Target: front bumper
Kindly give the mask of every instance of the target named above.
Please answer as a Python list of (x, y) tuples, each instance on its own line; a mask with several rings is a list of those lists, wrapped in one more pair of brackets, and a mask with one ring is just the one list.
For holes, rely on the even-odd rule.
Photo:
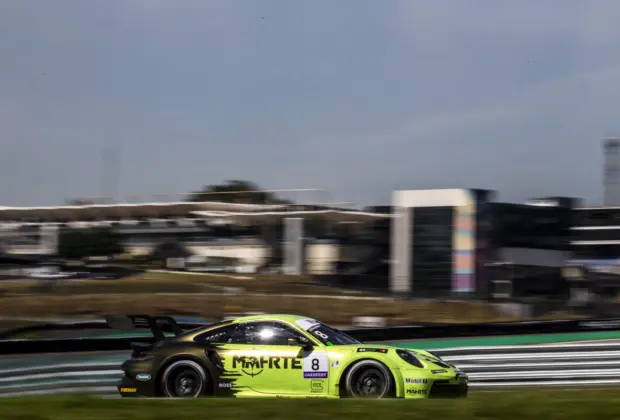
[(436, 380), (432, 385), (428, 397), (431, 398), (463, 398), (467, 397), (469, 388), (468, 382), (466, 380), (462, 380), (457, 383), (449, 383), (452, 381), (444, 380)]
[(469, 389), (469, 379), (467, 375), (459, 371), (449, 371), (433, 373), (429, 371), (425, 372), (418, 370), (403, 370), (401, 373), (403, 377), (403, 397), (408, 399), (439, 398), (463, 398), (467, 397)]

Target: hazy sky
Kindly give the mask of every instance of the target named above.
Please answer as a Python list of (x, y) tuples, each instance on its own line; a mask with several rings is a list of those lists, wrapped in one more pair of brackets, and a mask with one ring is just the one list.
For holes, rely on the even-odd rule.
[(67, 198), (105, 194), (102, 172), (102, 152), (107, 145), (121, 151), (118, 177), (118, 194), (179, 193), (232, 178), (250, 179), (267, 188), (325, 188), (331, 200), (386, 204), (393, 189), (449, 187), (497, 188), (502, 200), (513, 201), (548, 194), (578, 196), (598, 204), (602, 194), (602, 136), (620, 134), (620, 1), (616, 0), (368, 0), (220, 0), (53, 0), (45, 1), (1, 0), (0, 13), (0, 205), (47, 205), (61, 203)]

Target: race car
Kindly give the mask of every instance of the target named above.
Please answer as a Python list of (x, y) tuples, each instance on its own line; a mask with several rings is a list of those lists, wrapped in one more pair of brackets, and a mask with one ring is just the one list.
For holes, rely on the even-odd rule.
[[(117, 386), (122, 397), (167, 397), (171, 398), (222, 397), (335, 398), (398, 398), (415, 399), (441, 397), (456, 398), (466, 397), (468, 392), (468, 375), (429, 351), (405, 349), (387, 345), (363, 343), (314, 319), (293, 315), (253, 315), (182, 331), (172, 318), (166, 317), (175, 336), (166, 337), (160, 330), (154, 317), (141, 316), (156, 337), (154, 343), (132, 343), (132, 357), (121, 365), (124, 375)], [(110, 317), (107, 324), (114, 328), (129, 329), (137, 326), (139, 316)]]

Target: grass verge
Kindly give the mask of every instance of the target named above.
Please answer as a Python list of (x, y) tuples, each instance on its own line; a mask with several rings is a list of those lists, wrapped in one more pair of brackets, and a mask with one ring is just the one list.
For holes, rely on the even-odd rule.
[(109, 294), (83, 295), (45, 296), (17, 296), (0, 298), (0, 316), (47, 316), (74, 317), (88, 315), (140, 313), (167, 315), (172, 314), (213, 318), (219, 318), (228, 313), (250, 312), (289, 313), (313, 317), (334, 325), (350, 325), (352, 316), (381, 316), (390, 319), (393, 324), (419, 322), (479, 322), (504, 320), (509, 321), (515, 319), (501, 315), (491, 306), (483, 303), (465, 302), (445, 302), (440, 304), (431, 302), (388, 300), (375, 299), (369, 300), (345, 300), (332, 297), (313, 297), (270, 295), (219, 295), (173, 294)]
[[(350, 325), (352, 316), (379, 316), (387, 318), (392, 325), (420, 322), (445, 322), (449, 323), (514, 321), (518, 319), (501, 313), (490, 304), (477, 302), (450, 302), (410, 301), (391, 299), (334, 299), (348, 295), (368, 298), (368, 293), (359, 293), (349, 290), (321, 286), (307, 277), (299, 276), (190, 274), (154, 272), (148, 272), (125, 279), (119, 280), (62, 280), (46, 290), (39, 281), (0, 282), (0, 316), (62, 317), (99, 316), (106, 314), (142, 313), (166, 315), (182, 315), (218, 318), (230, 313), (247, 312), (292, 313), (310, 316), (335, 325)], [(563, 319), (568, 314), (560, 314)], [(240, 291), (246, 294), (234, 294)]]
[(180, 420), (197, 418), (287, 420), (294, 416), (296, 420), (324, 418), (358, 420), (362, 418), (381, 418), (393, 420), (427, 419), (492, 420), (557, 420), (561, 419), (582, 420), (616, 420), (620, 411), (620, 402), (617, 389), (590, 389), (586, 390), (556, 390), (477, 392), (472, 393), (469, 398), (462, 400), (435, 400), (365, 401), (343, 400), (289, 400), (285, 399), (253, 400), (220, 400), (208, 399), (177, 401), (167, 400), (133, 400), (99, 399), (75, 396), (61, 397), (10, 398), (2, 400), (0, 419), (56, 420), (100, 420), (130, 418), (134, 420), (151, 419), (171, 419)]
[[(220, 292), (229, 288), (240, 288), (249, 293), (283, 293), (306, 294), (361, 294), (354, 291), (321, 286), (304, 276), (233, 275), (168, 273), (164, 272), (147, 272), (117, 280), (62, 280), (55, 283), (46, 293), (60, 294), (129, 293), (137, 294), (148, 293), (179, 293)], [(10, 282), (0, 282), (0, 293), (9, 296), (24, 294), (41, 293), (44, 283), (34, 280), (25, 280)]]

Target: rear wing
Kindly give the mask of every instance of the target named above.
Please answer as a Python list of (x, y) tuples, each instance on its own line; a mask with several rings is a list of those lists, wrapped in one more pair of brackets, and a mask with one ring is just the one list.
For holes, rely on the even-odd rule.
[(181, 334), (182, 330), (174, 318), (167, 316), (132, 315), (131, 315), (124, 315), (120, 316), (108, 316), (104, 317), (109, 328), (125, 331), (129, 331), (140, 328), (149, 328), (157, 342), (166, 339), (164, 331), (170, 331), (176, 336)]

